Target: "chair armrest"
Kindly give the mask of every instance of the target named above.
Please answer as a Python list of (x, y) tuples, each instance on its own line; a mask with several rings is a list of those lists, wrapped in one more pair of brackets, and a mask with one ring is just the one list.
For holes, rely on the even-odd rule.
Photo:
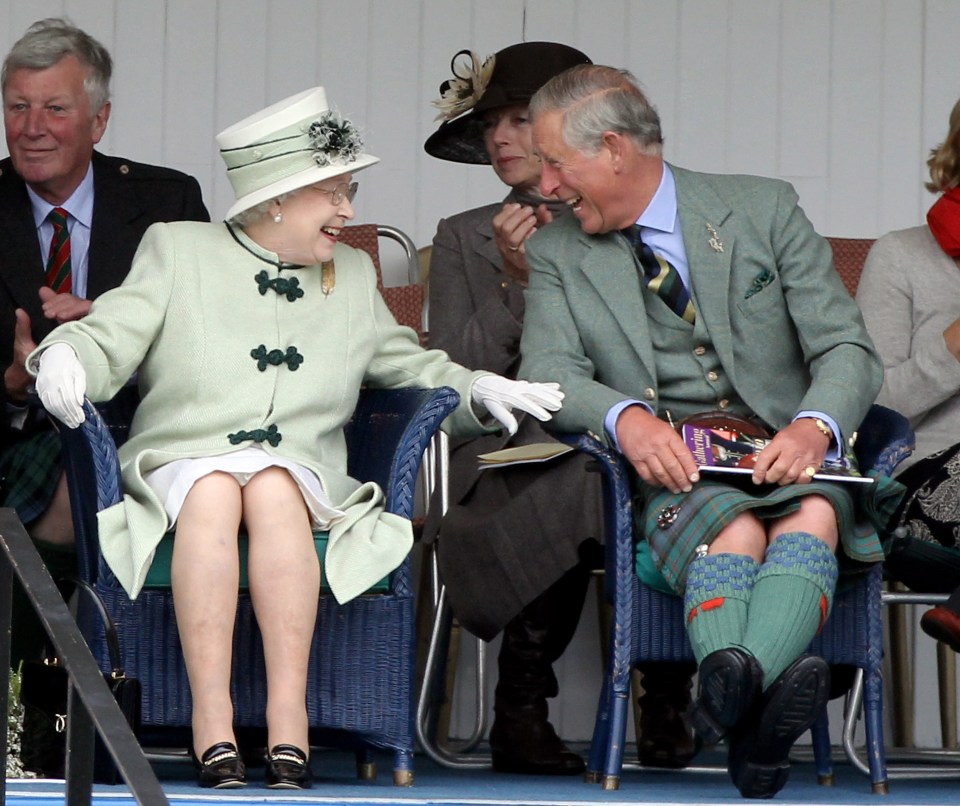
[(634, 546), (632, 492), (629, 465), (619, 452), (605, 446), (595, 438), (586, 434), (557, 433), (556, 437), (561, 441), (592, 457), (595, 461), (594, 470), (601, 472), (605, 545), (605, 586), (608, 596), (613, 589), (613, 580), (619, 574), (626, 574), (626, 580), (634, 573)]
[(436, 389), (410, 388), (388, 390), (367, 388), (363, 390), (353, 416), (345, 429), (348, 451), (348, 473), (357, 480), (377, 482), (386, 494), (386, 511), (412, 519), (416, 481), (423, 454), (431, 438), (442, 422), (459, 404), (460, 398), (457, 392), (447, 386)]
[(80, 577), (92, 583), (96, 581), (99, 563), (99, 543), (96, 518), (97, 512), (120, 501), (122, 497), (119, 457), (113, 435), (97, 408), (85, 400), (84, 405), (85, 421), (74, 430), (59, 423), (61, 439), (63, 468), (69, 480), (69, 493), (78, 553), (78, 566)]
[(894, 410), (874, 403), (869, 410), (858, 432), (854, 450), (857, 457), (861, 472), (874, 471), (879, 474), (888, 476), (892, 475), (897, 466), (913, 452), (915, 445), (914, 434), (906, 417)]

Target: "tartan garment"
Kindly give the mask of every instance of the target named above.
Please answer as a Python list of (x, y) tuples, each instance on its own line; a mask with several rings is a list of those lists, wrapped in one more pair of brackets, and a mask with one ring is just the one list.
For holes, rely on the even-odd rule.
[(20, 520), (26, 527), (46, 511), (52, 500), (61, 472), (61, 451), (60, 436), (56, 431), (49, 429), (35, 434), (4, 449), (0, 456), (0, 474), (2, 506), (14, 508)]
[(832, 482), (816, 482), (805, 484), (754, 486), (748, 479), (742, 487), (729, 483), (701, 479), (690, 493), (673, 494), (664, 489), (641, 484), (635, 498), (635, 532), (639, 539), (646, 539), (650, 556), (669, 587), (678, 594), (684, 594), (688, 567), (698, 545), (708, 544), (741, 513), (750, 511), (763, 520), (772, 520), (796, 511), (801, 497), (816, 493), (830, 500), (837, 514), (842, 552), (838, 556), (841, 572), (861, 570), (858, 564), (883, 561), (884, 552), (877, 532), (885, 530), (895, 512), (903, 493), (902, 486), (888, 477), (876, 476), (873, 485)]

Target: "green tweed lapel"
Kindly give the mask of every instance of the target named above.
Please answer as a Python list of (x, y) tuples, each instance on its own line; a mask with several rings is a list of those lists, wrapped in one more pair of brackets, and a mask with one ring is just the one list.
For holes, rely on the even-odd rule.
[(601, 236), (584, 236), (584, 241), (589, 247), (581, 263), (582, 272), (609, 310), (625, 335), (651, 378), (655, 378), (655, 365), (641, 285), (638, 274), (640, 270), (632, 249), (620, 233), (608, 233)]
[(691, 280), (692, 294), (698, 317), (702, 321), (723, 364), (731, 374), (734, 366), (729, 303), (732, 255), (735, 247), (735, 234), (732, 227), (725, 227), (731, 217), (732, 210), (712, 189), (699, 180), (696, 174), (671, 166), (676, 181), (679, 213)]

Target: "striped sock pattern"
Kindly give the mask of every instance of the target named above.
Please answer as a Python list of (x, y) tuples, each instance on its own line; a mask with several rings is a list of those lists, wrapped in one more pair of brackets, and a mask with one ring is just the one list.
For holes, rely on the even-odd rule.
[(838, 576), (838, 565), (835, 555), (823, 541), (808, 533), (790, 532), (778, 536), (771, 544), (757, 575), (749, 607), (743, 648), (755, 656), (764, 671), (765, 687), (773, 682), (785, 668), (804, 652), (829, 615)]
[(686, 616), (688, 635), (698, 664), (714, 650), (742, 644), (743, 640), (752, 588), (760, 566), (749, 556), (734, 554), (715, 554), (697, 558), (690, 563), (684, 598), (684, 612)]

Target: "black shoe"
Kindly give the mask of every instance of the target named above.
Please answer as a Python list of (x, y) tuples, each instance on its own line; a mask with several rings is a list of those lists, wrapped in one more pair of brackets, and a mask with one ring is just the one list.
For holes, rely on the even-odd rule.
[(789, 752), (798, 738), (812, 726), (828, 702), (830, 687), (830, 672), (825, 660), (816, 656), (806, 655), (799, 658), (785, 670), (763, 694), (760, 710), (749, 722), (731, 734), (728, 769), (731, 778), (744, 798), (770, 798), (782, 789), (788, 779), (790, 767)]
[(497, 713), (490, 735), (490, 741), (493, 769), (500, 772), (540, 775), (575, 775), (583, 773), (585, 766), (583, 759), (567, 747), (558, 736), (550, 722), (536, 714), (536, 709), (531, 709), (524, 715), (523, 709), (517, 714), (508, 715)]
[(696, 732), (705, 745), (714, 745), (746, 718), (762, 690), (763, 672), (759, 664), (753, 656), (739, 648), (726, 648), (710, 653), (700, 664), (699, 673), (698, 696), (691, 709), (691, 721)]
[(266, 781), (267, 787), (273, 789), (306, 789), (312, 786), (313, 777), (308, 758), (300, 748), (290, 744), (278, 744), (271, 749), (267, 758)]
[(198, 783), (200, 787), (209, 788), (238, 788), (246, 785), (245, 767), (237, 749), (235, 745), (229, 742), (221, 742), (209, 747), (198, 760), (192, 748), (190, 752), (197, 772)]

